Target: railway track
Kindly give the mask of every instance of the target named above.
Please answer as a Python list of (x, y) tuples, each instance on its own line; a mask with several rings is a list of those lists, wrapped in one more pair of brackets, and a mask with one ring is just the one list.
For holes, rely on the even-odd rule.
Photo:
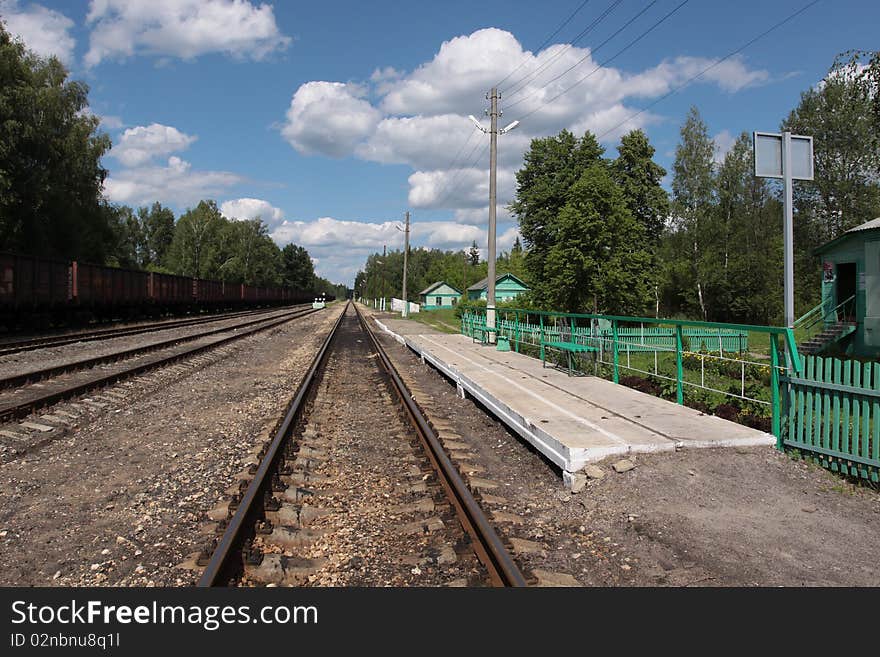
[(258, 451), (256, 462), (240, 476), (228, 499), (208, 514), (216, 522), (215, 535), (190, 567), (202, 568), (199, 586), (315, 585), (463, 585), (524, 586), (525, 579), (442, 446), (434, 429), (417, 405), (354, 304), (348, 305), (323, 343), (269, 442)]
[[(197, 354), (311, 314), (318, 311), (307, 308), (255, 319), (186, 336), (180, 336), (143, 346), (16, 375), (0, 380), (0, 388), (14, 388), (0, 394), (0, 421), (26, 416), (38, 409), (46, 407), (61, 401)], [(185, 344), (197, 341), (195, 345)]]
[(234, 312), (177, 320), (169, 320), (133, 326), (126, 326), (73, 333), (59, 334), (5, 342), (0, 342), (0, 356), (47, 348), (51, 348), (73, 344), (136, 335), (145, 333), (177, 328), (224, 320), (242, 316), (264, 314), (277, 311), (277, 307), (255, 311), (251, 310)]

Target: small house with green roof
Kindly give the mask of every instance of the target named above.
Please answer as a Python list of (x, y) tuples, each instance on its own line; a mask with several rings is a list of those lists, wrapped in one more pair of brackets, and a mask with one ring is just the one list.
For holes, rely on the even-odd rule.
[[(510, 273), (504, 273), (496, 277), (495, 293), (497, 302), (509, 301), (516, 298), (520, 294), (530, 289), (521, 279)], [(472, 286), (468, 287), (468, 300), (487, 300), (488, 290), (488, 276)]]
[(798, 348), (809, 353), (844, 353), (859, 357), (880, 358), (880, 217), (846, 231), (835, 239), (815, 249), (814, 254), (820, 257), (822, 264), (822, 302), (805, 321), (797, 320), (796, 329), (807, 322), (823, 330)]
[(420, 301), (422, 310), (431, 310), (443, 308), (450, 308), (456, 305), (462, 293), (456, 288), (443, 281), (437, 281), (420, 292)]

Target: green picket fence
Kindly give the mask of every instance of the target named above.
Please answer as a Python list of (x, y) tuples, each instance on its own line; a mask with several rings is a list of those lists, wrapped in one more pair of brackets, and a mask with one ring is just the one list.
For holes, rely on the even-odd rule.
[(834, 471), (876, 482), (880, 481), (880, 364), (805, 355), (805, 367), (800, 376), (782, 378), (783, 382), (789, 384), (786, 414), (784, 445), (807, 453), (824, 466)]

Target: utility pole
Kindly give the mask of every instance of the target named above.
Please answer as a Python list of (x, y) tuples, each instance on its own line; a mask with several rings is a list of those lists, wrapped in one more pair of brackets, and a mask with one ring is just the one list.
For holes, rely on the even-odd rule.
[(386, 272), (386, 266), (387, 256), (386, 245), (383, 245), (382, 277), (382, 291), (381, 310), (384, 311), (385, 309), (385, 304), (386, 288), (385, 284), (386, 278), (385, 274)]
[[(496, 324), (495, 319), (496, 255), (496, 225), (497, 169), (497, 142), (498, 96), (497, 87), (492, 87), (490, 94), (490, 166), (489, 199), (488, 255), (488, 279), (486, 324), (489, 329), (494, 328)], [(487, 336), (491, 344), (495, 341), (495, 334), (490, 332)]]
[(402, 315), (403, 319), (408, 317), (408, 306), (409, 304), (407, 296), (407, 273), (408, 253), (409, 243), (410, 221), (410, 213), (408, 210), (405, 214), (405, 237), (404, 260), (402, 293), (404, 306)]
[[(499, 131), (497, 121), (501, 113), (498, 108), (498, 101), (500, 97), (497, 88), (493, 87), (487, 96), (490, 101), (490, 128), (486, 131), (473, 116), (469, 117), (482, 132), (490, 134), (490, 169), (489, 192), (488, 259), (488, 278), (487, 301), (486, 324), (488, 328), (495, 328), (496, 243), (496, 209), (497, 187), (497, 135), (506, 133), (518, 126), (519, 121), (515, 121)], [(490, 343), (494, 343), (496, 334), (489, 332), (487, 336)]]

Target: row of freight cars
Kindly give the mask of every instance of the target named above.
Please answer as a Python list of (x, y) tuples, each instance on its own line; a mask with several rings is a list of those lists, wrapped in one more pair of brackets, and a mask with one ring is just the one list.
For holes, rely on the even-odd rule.
[(80, 321), (102, 320), (239, 307), (295, 304), (312, 302), (315, 295), (309, 291), (300, 291), (282, 287), (262, 287), (173, 275), (6, 253), (0, 253), (0, 323), (8, 329), (34, 324), (47, 325)]

